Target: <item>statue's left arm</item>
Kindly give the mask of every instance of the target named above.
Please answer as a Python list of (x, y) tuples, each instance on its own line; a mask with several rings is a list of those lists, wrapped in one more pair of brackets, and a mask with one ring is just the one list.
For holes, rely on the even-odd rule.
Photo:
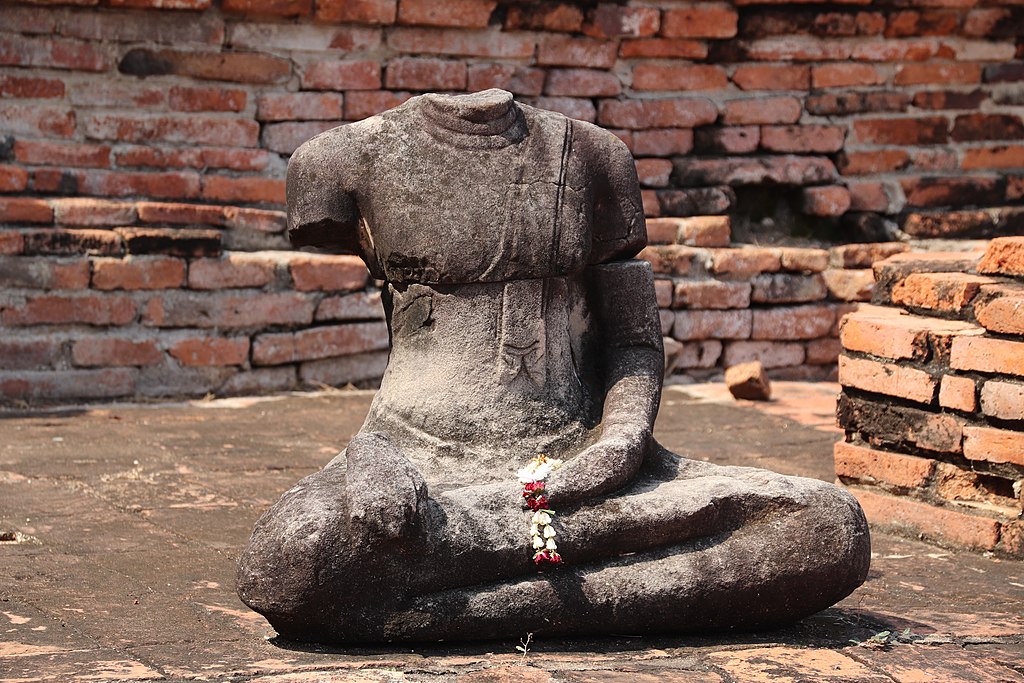
[(548, 486), (552, 504), (573, 503), (614, 491), (632, 480), (652, 445), (652, 430), (659, 406), (664, 360), (660, 323), (650, 264), (632, 258), (647, 243), (639, 185), (632, 155), (616, 137), (592, 127), (582, 139), (583, 151), (601, 164), (594, 175), (594, 207), (593, 240), (589, 269), (589, 300), (598, 325), (603, 356), (604, 402), (599, 440), (573, 458), (552, 476)]

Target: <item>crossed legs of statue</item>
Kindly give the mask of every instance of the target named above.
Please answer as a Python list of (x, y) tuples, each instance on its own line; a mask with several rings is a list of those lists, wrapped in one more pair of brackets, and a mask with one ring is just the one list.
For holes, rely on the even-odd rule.
[(829, 606), (851, 592), (866, 576), (869, 538), (862, 513), (850, 495), (829, 484), (749, 468), (721, 467), (680, 458), (656, 445), (633, 483), (615, 494), (557, 513), (558, 545), (567, 564), (539, 573), (532, 563), (527, 519), (515, 483), (476, 486), (430, 495), (413, 466), (380, 434), (359, 434), (331, 465), (300, 482), (260, 519), (239, 567), (239, 594), (286, 638), (327, 642), (492, 638), (530, 632), (542, 635), (678, 632), (769, 626), (794, 620)]

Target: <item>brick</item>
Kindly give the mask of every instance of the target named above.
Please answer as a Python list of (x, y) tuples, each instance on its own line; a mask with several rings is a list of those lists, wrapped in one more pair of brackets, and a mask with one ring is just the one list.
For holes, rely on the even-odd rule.
[(833, 366), (837, 364), (839, 355), (842, 350), (842, 346), (837, 338), (823, 338), (806, 342), (805, 359), (807, 364), (812, 365), (826, 365)]
[(301, 74), (301, 83), (303, 88), (323, 90), (377, 90), (382, 86), (381, 67), (379, 61), (365, 60), (334, 60), (310, 63)]
[(1024, 68), (1019, 64), (996, 64), (986, 66), (983, 72), (984, 83), (994, 83), (1017, 82), (1024, 80)]
[(877, 263), (873, 267), (875, 274), (876, 284), (873, 300), (877, 303), (890, 303), (892, 288), (910, 274), (926, 272), (972, 272), (981, 256), (980, 252), (930, 252), (926, 254), (898, 254)]
[(110, 66), (110, 59), (107, 50), (93, 43), (71, 39), (43, 38), (33, 38), (11, 35), (0, 36), (0, 65), (28, 67), (35, 67), (100, 72), (106, 71)]
[(827, 290), (824, 279), (820, 274), (809, 275), (786, 273), (763, 273), (753, 277), (751, 281), (752, 288), (751, 301), (755, 303), (803, 303), (823, 300), (827, 295)]
[(886, 82), (886, 77), (877, 67), (867, 64), (844, 62), (845, 63), (826, 64), (812, 68), (810, 78), (814, 89), (841, 88), (856, 86), (864, 86), (881, 85)]
[(865, 181), (849, 182), (847, 186), (850, 198), (849, 210), (860, 212), (876, 212), (890, 215), (899, 213), (906, 204), (905, 196), (899, 184), (893, 181), (877, 182)]
[(199, 15), (114, 11), (107, 10), (100, 12), (80, 12), (62, 17), (59, 27), (60, 33), (66, 36), (95, 41), (114, 41), (122, 43), (134, 43), (145, 42), (175, 45), (194, 44), (218, 46), (224, 41), (224, 19), (215, 13), (204, 13)]
[(379, 290), (368, 292), (358, 292), (336, 296), (326, 297), (320, 301), (316, 311), (315, 320), (320, 321), (383, 320), (385, 315)]
[(642, 187), (665, 187), (669, 185), (669, 179), (672, 169), (672, 162), (666, 159), (647, 158), (645, 159), (636, 159), (635, 162), (639, 181)]
[(289, 122), (265, 124), (263, 128), (262, 139), (263, 146), (270, 151), (290, 155), (302, 144), (313, 137), (342, 124), (344, 122), (335, 120), (336, 121), (313, 121)]
[(749, 307), (751, 298), (751, 285), (746, 282), (727, 282), (710, 279), (698, 280), (675, 280), (674, 284), (673, 307), (680, 309), (693, 309), (697, 310), (712, 309), (745, 309)]
[(805, 355), (803, 344), (766, 341), (734, 341), (726, 344), (724, 350), (723, 363), (726, 368), (754, 361), (760, 362), (764, 368), (769, 369), (797, 366), (804, 363)]
[(344, 105), (344, 115), (346, 120), (361, 120), (400, 105), (411, 97), (413, 93), (403, 92), (379, 91), (354, 91), (346, 93)]
[(729, 247), (731, 232), (731, 219), (727, 216), (696, 216), (685, 218), (677, 218), (655, 219), (665, 221), (675, 227), (675, 241), (680, 244), (698, 247)]
[(372, 386), (383, 376), (388, 360), (388, 353), (384, 351), (373, 351), (301, 363), (299, 370), (299, 377), (303, 385), (321, 388), (325, 386), (343, 386), (354, 384), (358, 386), (368, 382)]
[(286, 213), (282, 211), (229, 206), (224, 208), (225, 227), (235, 230), (253, 231), (264, 233), (282, 233), (286, 228)]
[(906, 111), (911, 101), (911, 96), (905, 92), (843, 92), (815, 95), (807, 98), (804, 103), (806, 110), (812, 114), (821, 115), (848, 115), (869, 112), (902, 112)]
[(65, 172), (60, 175), (60, 181), (56, 187), (48, 187), (46, 175), (38, 171), (34, 175), (34, 183), (37, 190), (44, 191), (64, 191), (65, 183), (69, 182), (73, 191), (83, 194), (116, 197), (147, 196), (153, 198), (186, 199), (198, 197), (200, 186), (200, 175), (191, 171), (157, 172), (117, 172), (101, 170), (79, 171)]
[(998, 203), (1001, 199), (1002, 193), (1001, 180), (996, 176), (957, 177), (904, 177), (901, 182), (907, 201), (907, 206), (920, 207), (955, 206)]
[(965, 426), (963, 430), (964, 434), (963, 454), (968, 460), (998, 463), (1008, 463), (1013, 465), (1024, 466), (1024, 432), (985, 427)]
[(534, 100), (533, 105), (540, 108), (558, 112), (570, 118), (591, 122), (596, 121), (596, 110), (591, 100), (587, 98), (553, 97), (541, 97)]
[(149, 108), (164, 107), (166, 100), (166, 88), (148, 86), (137, 82), (121, 82), (108, 79), (92, 79), (87, 81), (79, 81), (69, 84), (69, 98), (72, 104), (78, 106), (101, 107)]
[(844, 391), (839, 398), (837, 413), (840, 425), (849, 432), (859, 432), (870, 435), (872, 442), (914, 446), (929, 451), (949, 453), (960, 453), (963, 429), (959, 420), (952, 415), (927, 411), (903, 406), (889, 401), (879, 402), (851, 397)]
[(148, 142), (159, 141), (176, 143), (221, 145), (241, 147), (253, 147), (258, 145), (259, 124), (254, 121), (197, 116), (173, 115), (152, 117), (136, 115), (97, 113), (84, 116), (83, 124), (87, 135), (95, 139), (129, 142)]
[(710, 100), (703, 98), (671, 98), (655, 100), (601, 100), (598, 110), (598, 122), (604, 126), (631, 129), (664, 128), (678, 127), (687, 128), (713, 123), (717, 117), (717, 109)]
[(938, 64), (927, 63), (923, 64), (906, 64), (898, 68), (893, 78), (893, 84), (901, 86), (907, 86), (931, 84), (938, 84), (945, 85), (952, 84), (969, 85), (981, 82), (981, 66), (977, 64)]
[(845, 42), (824, 40), (807, 36), (781, 36), (761, 39), (748, 42), (745, 47), (746, 58), (756, 61), (801, 62), (842, 61), (850, 58), (851, 46)]
[(678, 245), (672, 245), (661, 247), (646, 247), (636, 257), (652, 264), (653, 272), (662, 274), (688, 275), (695, 271), (702, 272), (704, 265), (710, 257), (707, 250)]
[(344, 255), (327, 255), (295, 254), (289, 260), (289, 271), (297, 291), (348, 291), (362, 289), (366, 284), (368, 277), (366, 266), (359, 257)]
[(50, 257), (35, 258), (31, 257), (13, 257), (0, 256), (0, 287), (56, 290), (79, 289), (88, 289), (89, 277), (89, 264), (87, 259), (58, 259)]
[(0, 164), (0, 192), (19, 192), (25, 190), (28, 184), (29, 173), (21, 167)]
[(730, 187), (715, 187), (695, 188), (684, 190), (659, 190), (656, 195), (660, 214), (674, 216), (720, 215), (729, 212), (736, 202), (736, 194)]
[(184, 10), (201, 11), (209, 8), (212, 4), (212, 0), (107, 0), (108, 4), (114, 7), (151, 8), (170, 10)]
[(204, 199), (230, 203), (263, 203), (283, 205), (285, 201), (285, 181), (281, 179), (256, 177), (232, 177), (213, 175), (206, 175), (203, 179), (202, 195)]
[[(516, 34), (490, 30), (470, 30), (427, 28), (411, 28), (399, 27), (388, 32), (387, 43), (389, 47), (399, 52), (456, 55), (462, 56), (516, 59), (527, 59), (534, 57), (535, 39), (526, 34)], [(595, 67), (599, 64), (585, 63), (579, 65)], [(558, 65), (576, 66), (575, 63)]]
[(760, 273), (779, 271), (781, 265), (779, 253), (776, 249), (752, 247), (744, 247), (736, 249), (711, 249), (711, 271), (717, 275), (731, 279), (738, 279), (747, 280)]
[(689, 153), (693, 148), (694, 134), (692, 130), (687, 128), (662, 128), (660, 129), (638, 130), (633, 133), (631, 151), (637, 156), (675, 156)]
[(250, 343), (248, 337), (228, 338), (204, 337), (195, 337), (178, 340), (168, 348), (168, 353), (186, 367), (242, 365), (248, 361)]
[(73, 370), (5, 372), (0, 373), (0, 395), (10, 399), (55, 399), (114, 398), (134, 395), (138, 371), (132, 368), (105, 368), (97, 370)]
[(642, 63), (634, 67), (632, 73), (632, 85), (635, 90), (667, 91), (720, 90), (728, 87), (728, 79), (724, 70), (720, 67), (712, 65), (686, 65)]
[(955, 337), (952, 342), (950, 363), (953, 369), (962, 370), (970, 370), (1024, 376), (1024, 342), (975, 336), (969, 337)]
[(988, 93), (979, 89), (970, 92), (950, 91), (922, 91), (915, 94), (913, 101), (914, 106), (924, 109), (940, 110), (959, 109), (977, 109), (988, 97)]
[(6, 370), (29, 369), (35, 369), (51, 367), (60, 359), (62, 343), (51, 336), (41, 337), (15, 337), (8, 333), (0, 342), (0, 367)]
[(684, 310), (676, 312), (672, 335), (678, 341), (705, 340), (747, 339), (751, 336), (751, 310)]
[(834, 461), (836, 476), (845, 482), (868, 483), (882, 483), (905, 489), (926, 487), (935, 468), (935, 461), (925, 458), (883, 451), (847, 443), (839, 442), (834, 445)]
[(75, 255), (79, 254), (102, 255), (120, 255), (124, 249), (121, 240), (117, 234), (107, 230), (81, 229), (64, 230), (60, 229), (31, 230), (23, 233), (23, 250), (25, 254)]
[(26, 164), (105, 168), (110, 168), (111, 148), (107, 145), (101, 145), (25, 140), (17, 140), (14, 149), (15, 158), (20, 162)]
[(130, 256), (123, 259), (94, 259), (93, 264), (92, 285), (95, 290), (143, 290), (177, 288), (185, 283), (185, 262), (180, 259), (163, 256), (154, 256), (146, 257)]
[(822, 272), (828, 267), (829, 252), (823, 249), (807, 248), (784, 247), (777, 250), (779, 254), (781, 269), (785, 271), (812, 273)]
[[(905, 232), (915, 237), (980, 237), (1003, 233), (1012, 233), (1024, 224), (1024, 211), (1017, 207), (998, 207), (975, 210), (920, 212), (911, 213), (906, 216), (903, 228)], [(952, 197), (964, 199), (970, 195), (969, 185)], [(992, 185), (988, 184), (988, 189), (991, 196)], [(932, 195), (933, 200), (940, 195)]]
[(884, 62), (924, 62), (936, 57), (948, 58), (954, 56), (947, 46), (940, 49), (940, 44), (933, 40), (925, 39), (908, 39), (906, 40), (888, 40), (866, 41), (854, 45), (851, 54), (854, 60), (861, 61)]
[(292, 292), (273, 293), (257, 292), (248, 293), (198, 292), (171, 291), (157, 294), (149, 300), (143, 313), (143, 325), (159, 327), (237, 328), (261, 328), (270, 325), (308, 325), (312, 322), (314, 305), (311, 299), (304, 295)]
[(307, 16), (311, 14), (313, 4), (312, 0), (223, 0), (222, 11), (226, 13), (242, 13), (260, 16), (291, 17)]
[(220, 232), (215, 230), (190, 229), (128, 228), (117, 228), (114, 232), (121, 238), (128, 254), (136, 255), (143, 254), (158, 254), (188, 258), (220, 255)]
[(726, 368), (724, 380), (729, 391), (736, 399), (768, 401), (771, 397), (771, 384), (763, 366), (758, 360), (731, 366)]
[(323, 120), (342, 119), (342, 95), (332, 93), (296, 92), (298, 93), (265, 93), (257, 99), (257, 119), (262, 121)]
[(536, 64), (546, 66), (562, 66), (610, 69), (616, 64), (618, 45), (615, 41), (596, 40), (591, 38), (551, 35), (543, 38), (538, 45)]
[(660, 29), (661, 13), (656, 7), (623, 7), (610, 4), (601, 4), (587, 12), (587, 22), (582, 27), (583, 33), (589, 37), (601, 39), (630, 38), (644, 38), (656, 35)]
[(955, 152), (949, 149), (918, 149), (911, 152), (911, 158), (912, 166), (917, 170), (928, 170), (951, 171), (957, 170), (959, 165), (957, 155)]
[(977, 272), (985, 274), (1016, 276), (1024, 276), (1024, 237), (997, 237), (989, 242), (983, 257), (977, 266)]
[(168, 101), (170, 109), (174, 111), (193, 112), (209, 111), (232, 112), (239, 112), (245, 109), (247, 94), (244, 90), (207, 87), (187, 87), (175, 86), (170, 88)]
[(1024, 167), (1024, 145), (1010, 145), (991, 148), (971, 148), (963, 151), (963, 159), (960, 165), (964, 170), (985, 169), (1007, 169)]
[(674, 160), (675, 171), (674, 182), (686, 185), (754, 185), (766, 183), (788, 185), (803, 185), (833, 181), (837, 174), (834, 166), (829, 159), (821, 157), (807, 157), (788, 155), (775, 155), (747, 158), (702, 159), (681, 157)]
[(385, 86), (390, 89), (403, 89), (423, 91), (428, 90), (465, 90), (467, 81), (467, 74), (465, 62), (434, 59), (400, 58), (389, 61), (385, 73)]
[(0, 255), (13, 255), (20, 254), (23, 250), (24, 241), (21, 233), (9, 231), (0, 231)]
[(695, 131), (695, 148), (697, 152), (707, 154), (746, 154), (756, 151), (760, 144), (760, 126), (735, 126), (733, 127), (705, 127)]
[(941, 379), (939, 394), (939, 403), (941, 407), (972, 413), (977, 410), (976, 386), (974, 380), (969, 378), (946, 374)]
[(733, 125), (766, 124), (793, 124), (800, 118), (802, 108), (799, 100), (793, 97), (764, 97), (757, 98), (730, 100), (725, 103), (722, 120), (724, 124)]
[(123, 56), (117, 68), (123, 74), (141, 77), (169, 75), (185, 76), (201, 80), (211, 80), (268, 85), (286, 81), (291, 75), (291, 62), (286, 59), (255, 52), (188, 52), (168, 49), (156, 50), (145, 48), (133, 48)]
[(199, 169), (220, 168), (241, 171), (262, 171), (269, 165), (271, 157), (266, 150), (216, 147), (198, 147), (180, 148), (145, 146), (120, 146), (115, 153), (116, 164), (123, 167), (134, 166), (164, 168), (188, 168)]
[(864, 175), (886, 173), (903, 170), (910, 164), (909, 154), (903, 149), (885, 149), (883, 150), (859, 151), (844, 151), (840, 156), (838, 162), (838, 168), (843, 175)]
[(829, 249), (829, 264), (835, 268), (856, 269), (870, 268), (876, 263), (897, 254), (907, 252), (910, 247), (904, 242), (880, 242), (878, 243), (865, 243), (841, 245)]
[(872, 269), (853, 269), (849, 270), (829, 269), (823, 273), (824, 279), (830, 299), (849, 302), (856, 301), (870, 301), (874, 285), (874, 277)]
[(876, 524), (905, 530), (914, 537), (947, 542), (963, 546), (988, 550), (995, 548), (999, 537), (999, 523), (995, 520), (911, 500), (904, 497), (889, 496), (853, 488), (853, 493), (862, 507), (869, 521)]
[(959, 142), (968, 141), (1009, 140), (1024, 139), (1024, 124), (1020, 116), (1005, 114), (989, 114), (976, 113), (957, 116), (955, 120), (951, 135), (952, 140)]
[(984, 331), (971, 323), (910, 315), (901, 315), (891, 309), (882, 309), (870, 307), (847, 316), (841, 325), (840, 336), (844, 348), (885, 358), (923, 360), (962, 337), (980, 334)]
[(53, 210), (46, 200), (21, 197), (0, 197), (0, 223), (40, 223), (47, 224), (53, 221)]
[(536, 96), (541, 94), (544, 88), (546, 75), (545, 70), (507, 64), (473, 64), (468, 66), (467, 75), (467, 91), (474, 92), (494, 88), (504, 89), (516, 95), (529, 96)]
[[(656, 278), (654, 281), (655, 299), (659, 309), (667, 309), (672, 308), (674, 284), (672, 279), (662, 278)], [(666, 356), (670, 352), (666, 350)]]
[(1014, 287), (1004, 286), (986, 287), (982, 286), (982, 296), (977, 299), (974, 306), (974, 315), (978, 322), (989, 331), (1004, 334), (1024, 335), (1024, 287)]
[(253, 339), (252, 362), (256, 365), (276, 365), (304, 360), (312, 360), (387, 349), (389, 344), (387, 325), (383, 322), (366, 322), (313, 328), (294, 333), (260, 334)]
[(506, 30), (529, 30), (574, 33), (582, 31), (584, 19), (583, 10), (569, 2), (556, 2), (536, 5), (508, 5), (504, 26)]
[(698, 6), (678, 8), (666, 10), (663, 14), (661, 25), (661, 35), (670, 38), (731, 38), (737, 34), (738, 15), (735, 9), (724, 3), (702, 3)]
[(52, 294), (27, 297), (24, 305), (14, 309), (6, 309), (2, 311), (2, 322), (6, 325), (72, 324), (77, 323), (99, 326), (124, 325), (131, 323), (136, 318), (137, 308), (135, 302), (127, 296), (86, 294), (82, 295), (62, 295)]
[(675, 39), (650, 38), (646, 39), (629, 39), (621, 41), (619, 49), (619, 56), (625, 58), (667, 58), (700, 60), (706, 58), (708, 54), (708, 48), (705, 42), (687, 39)]
[(93, 226), (130, 224), (134, 222), (137, 215), (135, 207), (132, 203), (100, 199), (80, 198), (62, 198), (49, 201), (54, 213), (54, 222), (59, 225), (72, 226)]
[(738, 66), (731, 77), (732, 82), (744, 91), (782, 90), (808, 90), (811, 82), (811, 72), (809, 67), (801, 65), (781, 65), (750, 64)]
[(1004, 420), (1024, 420), (1024, 384), (994, 380), (990, 380), (983, 383), (980, 396), (982, 411), (986, 416)]
[(546, 95), (581, 97), (616, 96), (621, 92), (621, 85), (616, 75), (604, 71), (588, 69), (551, 69), (548, 73), (544, 91)]
[(298, 384), (296, 368), (292, 366), (281, 366), (242, 371), (229, 377), (217, 390), (217, 395), (235, 396), (250, 396), (285, 391), (297, 388)]
[(338, 23), (391, 24), (395, 22), (397, 13), (397, 0), (318, 0), (316, 4), (315, 18), (319, 21)]
[(768, 309), (758, 309), (753, 311), (751, 338), (757, 340), (805, 340), (828, 336), (836, 320), (835, 310), (829, 306), (815, 305), (789, 307), (776, 307)]
[(252, 254), (241, 252), (228, 252), (218, 259), (198, 259), (190, 263), (188, 273), (188, 286), (193, 289), (208, 290), (215, 290), (235, 288), (258, 288), (266, 286), (274, 280), (276, 260), (260, 254)]
[(927, 35), (949, 35), (955, 32), (959, 26), (959, 18), (957, 12), (942, 10), (906, 10), (893, 13), (889, 17), (885, 33), (886, 37), (915, 37)]
[(61, 107), (21, 104), (0, 104), (0, 120), (4, 121), (5, 132), (16, 136), (41, 137), (49, 137), (53, 136), (66, 138), (74, 135), (76, 123), (76, 115), (72, 110)]
[(877, 144), (902, 145), (941, 144), (948, 141), (947, 120), (942, 117), (921, 117), (913, 118), (863, 119), (854, 121), (853, 128), (858, 141)]
[(883, 394), (925, 404), (931, 404), (934, 400), (938, 384), (937, 380), (926, 372), (892, 363), (884, 363), (866, 359), (853, 358), (845, 355), (839, 357), (839, 381), (842, 385), (873, 393)]
[(980, 291), (982, 285), (995, 283), (991, 278), (963, 273), (914, 273), (892, 288), (892, 302), (910, 308), (915, 308), (945, 312), (961, 312), (968, 307)]
[(62, 98), (65, 92), (64, 82), (58, 80), (35, 77), (0, 76), (0, 97), (11, 98), (39, 99)]
[(201, 225), (220, 226), (224, 224), (224, 213), (225, 207), (217, 206), (177, 203), (140, 201), (135, 204), (139, 221), (147, 223), (160, 223), (182, 225)]
[(154, 339), (140, 340), (117, 337), (85, 337), (74, 342), (72, 349), (72, 357), (74, 365), (80, 367), (125, 366), (143, 366), (159, 364), (163, 361), (164, 355), (158, 348)]
[(814, 125), (795, 125), (793, 126), (763, 126), (761, 130), (761, 147), (766, 150), (777, 152), (819, 153), (837, 152), (843, 148), (846, 132), (844, 128), (836, 126)]
[(226, 43), (234, 48), (245, 48), (263, 50), (308, 51), (322, 52), (334, 48), (348, 53), (371, 52), (382, 46), (382, 31), (378, 28), (352, 25), (342, 26), (327, 26), (304, 23), (300, 24), (239, 22), (229, 24)]

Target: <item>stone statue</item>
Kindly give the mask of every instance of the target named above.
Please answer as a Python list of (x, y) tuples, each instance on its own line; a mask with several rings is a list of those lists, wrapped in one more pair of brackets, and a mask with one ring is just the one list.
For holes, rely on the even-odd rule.
[[(651, 438), (660, 397), (663, 354), (651, 269), (634, 257), (647, 240), (633, 157), (615, 136), (593, 125), (516, 103), (506, 91), (490, 90), (468, 95), (423, 95), (378, 116), (319, 134), (299, 148), (289, 163), (287, 184), (289, 235), (294, 244), (333, 248), (362, 256), (373, 276), (383, 281), (392, 348), (386, 373), (362, 429), (326, 468), (302, 480), (260, 518), (238, 567), (238, 595), (287, 639), (336, 643), (622, 633), (683, 632), (768, 626), (791, 621), (834, 604), (863, 582), (869, 565), (869, 535), (863, 515), (853, 497), (830, 484), (748, 468), (722, 467), (678, 457)], [(537, 568), (519, 470), (541, 452), (566, 463), (545, 481), (543, 505), (553, 511), (561, 564)]]

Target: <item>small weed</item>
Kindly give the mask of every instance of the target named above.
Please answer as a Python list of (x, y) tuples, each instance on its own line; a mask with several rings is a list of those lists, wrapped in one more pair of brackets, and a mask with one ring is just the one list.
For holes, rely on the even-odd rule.
[(533, 633), (527, 633), (525, 639), (520, 639), (520, 644), (514, 648), (522, 654), (520, 664), (524, 666), (529, 651), (532, 640)]

